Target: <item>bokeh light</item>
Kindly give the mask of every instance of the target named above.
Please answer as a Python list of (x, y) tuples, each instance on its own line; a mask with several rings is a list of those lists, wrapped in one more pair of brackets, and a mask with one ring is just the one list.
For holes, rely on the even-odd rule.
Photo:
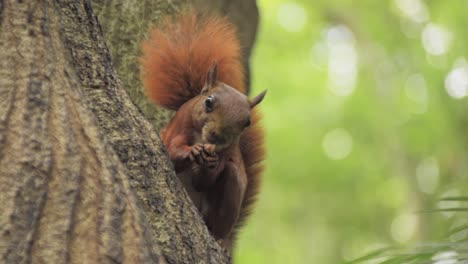
[(434, 193), (439, 183), (439, 169), (437, 160), (433, 156), (420, 162), (416, 169), (416, 175), (418, 186), (421, 191), (425, 193), (430, 194)]
[(403, 15), (415, 22), (420, 23), (422, 23), (428, 21), (429, 17), (429, 13), (425, 4), (420, 0), (395, 0), (396, 5)]
[(452, 39), (452, 33), (446, 28), (440, 25), (429, 23), (424, 28), (422, 34), (422, 40), (423, 46), (426, 51), (427, 52), (432, 55), (442, 55), (449, 50)]
[(277, 18), (278, 22), (284, 29), (288, 31), (295, 32), (301, 31), (304, 27), (305, 23), (307, 22), (307, 18), (306, 14), (304, 10), (301, 6), (293, 2), (285, 3), (281, 5), (278, 9)]
[[(267, 152), (266, 171), (256, 210), (240, 237), (239, 248), (234, 259), (240, 263), (316, 263), (333, 264), (357, 258), (379, 248), (396, 245), (405, 246), (447, 238), (447, 231), (459, 217), (455, 211), (438, 211), (463, 206), (459, 202), (440, 199), (465, 195), (468, 148), (466, 137), (468, 105), (468, 63), (464, 60), (468, 55), (466, 30), (468, 1), (384, 0), (328, 0), (306, 1), (258, 0), (261, 17), (260, 29), (252, 61), (252, 95), (268, 88), (269, 94), (261, 106), (266, 134)], [(428, 263), (438, 262), (429, 258)]]
[(417, 114), (421, 114), (426, 112), (428, 108), (428, 94), (427, 90), (426, 83), (424, 76), (420, 74), (411, 74), (407, 79), (404, 87), (407, 98), (411, 100), (414, 104), (414, 106), (411, 110), (412, 112)]
[(354, 46), (354, 37), (352, 32), (345, 25), (340, 25), (329, 28), (325, 31), (328, 56), (328, 77), (330, 90), (335, 94), (341, 96), (348, 96), (354, 91), (355, 86), (357, 71), (358, 56)]
[(447, 92), (449, 96), (456, 99), (460, 99), (468, 95), (468, 65), (464, 59), (459, 59), (455, 66), (447, 75), (445, 82), (445, 87)]
[(341, 128), (337, 128), (327, 133), (324, 138), (322, 145), (325, 153), (330, 159), (337, 160), (343, 159), (347, 157), (350, 153), (353, 145), (353, 141), (351, 135), (345, 130)]
[(404, 243), (409, 241), (413, 236), (414, 235), (417, 228), (418, 223), (418, 219), (416, 215), (408, 213), (405, 213), (398, 216), (392, 221), (391, 228), (391, 232), (392, 238), (396, 241), (400, 243)]

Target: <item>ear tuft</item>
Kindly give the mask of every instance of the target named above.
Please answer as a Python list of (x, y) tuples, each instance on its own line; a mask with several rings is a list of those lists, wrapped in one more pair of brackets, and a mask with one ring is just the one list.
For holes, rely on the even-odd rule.
[(265, 90), (263, 91), (251, 100), (250, 101), (250, 107), (253, 108), (261, 102), (264, 98), (267, 92), (267, 90)]
[(216, 84), (217, 80), (217, 63), (215, 62), (210, 69), (207, 74), (204, 86), (201, 93), (206, 93)]

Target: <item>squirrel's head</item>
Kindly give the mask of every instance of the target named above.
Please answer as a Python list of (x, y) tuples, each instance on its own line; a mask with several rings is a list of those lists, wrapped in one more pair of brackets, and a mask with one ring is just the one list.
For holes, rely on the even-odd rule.
[(200, 95), (198, 97), (198, 101), (192, 114), (195, 127), (201, 132), (201, 136), (203, 143), (212, 144), (216, 146), (215, 151), (219, 151), (228, 147), (237, 141), (242, 133), (251, 123), (251, 110), (262, 101), (266, 93), (266, 90), (262, 92), (252, 99), (246, 98), (248, 97), (227, 84), (217, 81), (217, 65), (215, 64), (208, 72), (205, 83)]

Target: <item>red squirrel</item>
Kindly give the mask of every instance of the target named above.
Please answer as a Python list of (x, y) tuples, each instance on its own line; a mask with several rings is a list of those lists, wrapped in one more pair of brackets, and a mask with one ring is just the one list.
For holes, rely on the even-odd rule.
[(248, 99), (245, 93), (243, 69), (240, 60), (240, 47), (234, 27), (225, 18), (201, 16), (189, 11), (150, 30), (149, 38), (142, 43), (141, 75), (145, 92), (157, 105), (177, 111), (172, 119), (160, 132), (160, 136), (174, 165), (175, 171), (203, 218), (210, 232), (223, 247), (231, 252), (236, 233), (250, 212), (257, 193), (263, 168), (261, 163), (264, 157), (263, 132), (258, 123), (260, 118), (253, 108), (261, 102), (265, 95), (264, 91), (252, 99)]

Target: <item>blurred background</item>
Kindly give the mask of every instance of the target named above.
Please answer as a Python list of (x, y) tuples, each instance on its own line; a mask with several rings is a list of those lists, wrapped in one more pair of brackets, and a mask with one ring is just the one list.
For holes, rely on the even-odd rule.
[(454, 237), (449, 231), (464, 224), (465, 214), (456, 211), (464, 206), (461, 200), (441, 201), (443, 197), (458, 197), (466, 195), (467, 180), (468, 118), (467, 106), (468, 84), (468, 0), (437, 1), (409, 0), (306, 0), (298, 1), (258, 0), (261, 17), (260, 29), (253, 55), (253, 94), (268, 88), (266, 100), (261, 105), (267, 137), (268, 154), (263, 186), (254, 215), (241, 234), (235, 257), (237, 263), (340, 263), (360, 257), (373, 250), (392, 245), (408, 247), (430, 241), (453, 241)]

